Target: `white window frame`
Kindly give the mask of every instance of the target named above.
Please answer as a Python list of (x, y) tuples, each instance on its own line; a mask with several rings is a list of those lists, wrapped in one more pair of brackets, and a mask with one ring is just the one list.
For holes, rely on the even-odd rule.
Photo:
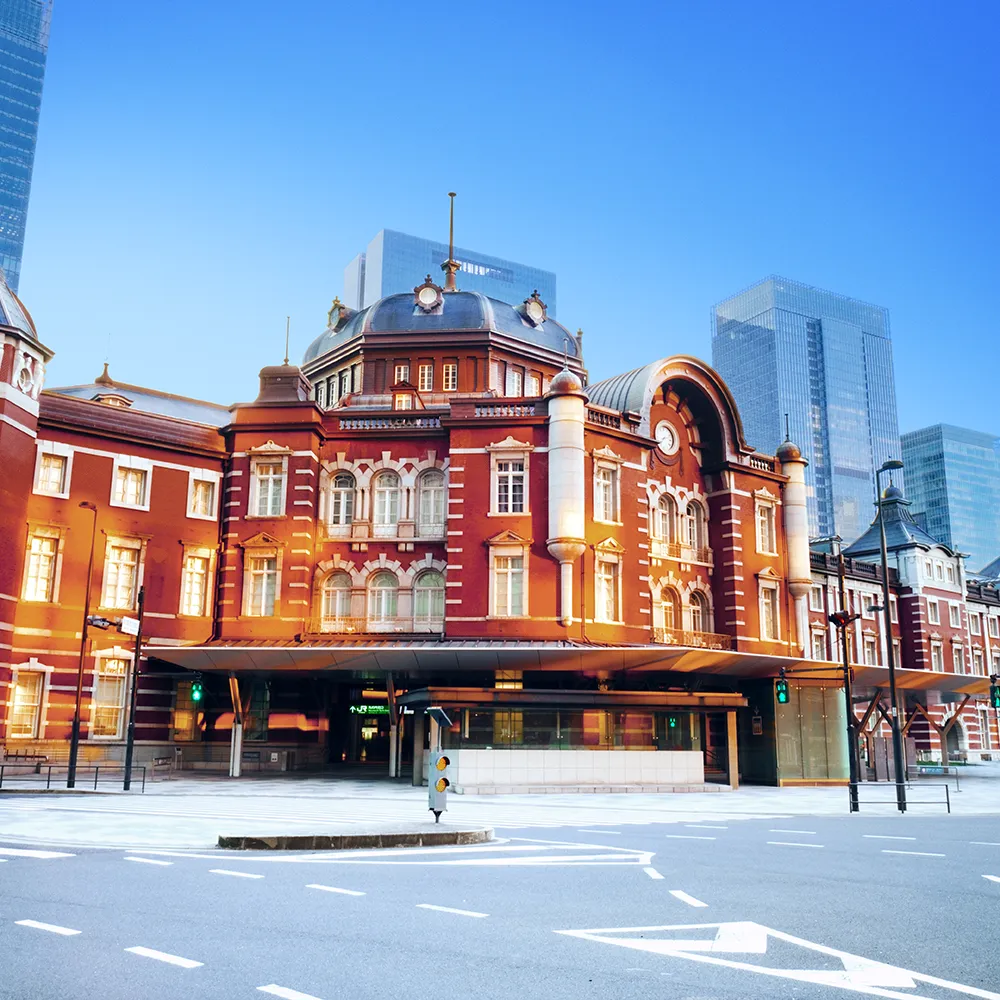
[(861, 603), (862, 613), (862, 617), (866, 619), (873, 619), (877, 616), (873, 609), (879, 599), (874, 595), (869, 593), (859, 592)]
[[(702, 561), (703, 553), (709, 549), (708, 529), (709, 523), (708, 513), (705, 505), (697, 498), (693, 496), (688, 499), (681, 517), (681, 528), (683, 533), (682, 544), (691, 554), (692, 561)], [(693, 543), (691, 539), (692, 532), (695, 537)]]
[[(412, 595), (413, 618), (415, 625), (438, 627), (443, 624), (446, 607), (445, 602), (447, 593), (444, 573), (439, 570), (432, 568), (419, 572), (413, 580)], [(431, 607), (427, 613), (418, 612), (418, 595), (426, 595), (429, 603), (438, 607)], [(440, 586), (431, 587), (421, 583), (432, 576), (437, 577), (440, 581)]]
[(451, 392), (458, 390), (458, 364), (454, 362), (445, 362), (442, 366), (442, 391)]
[[(201, 546), (185, 546), (182, 555), (180, 587), (178, 611), (179, 617), (207, 617), (211, 615), (212, 603), (212, 589), (214, 577), (216, 551), (213, 547)], [(196, 613), (186, 609), (186, 596), (189, 574), (187, 564), (188, 558), (196, 558), (205, 560), (205, 583), (201, 611)]]
[[(775, 556), (779, 554), (777, 548), (777, 532), (778, 526), (777, 503), (774, 499), (756, 496), (754, 515), (755, 519), (756, 551), (760, 554)], [(767, 526), (767, 532), (770, 537), (765, 537), (765, 533), (762, 529), (762, 519)]]
[[(137, 456), (125, 455), (116, 455), (113, 461), (109, 504), (114, 507), (137, 510), (149, 511), (152, 488), (152, 481), (154, 464), (152, 460)], [(140, 471), (145, 473), (143, 502), (138, 504), (127, 503), (116, 500), (118, 481), (120, 471)]]
[[(90, 739), (97, 741), (112, 741), (122, 739), (126, 723), (129, 687), (133, 665), (133, 657), (132, 652), (124, 648), (117, 646), (95, 651), (88, 733)], [(125, 664), (125, 670), (122, 676), (120, 703), (117, 707), (118, 717), (118, 725), (115, 733), (99, 734), (95, 732), (96, 719), (99, 706), (97, 697), (102, 660), (122, 660)]]
[(959, 628), (961, 625), (961, 613), (960, 606), (957, 604), (949, 602), (948, 606), (949, 610), (949, 627), (954, 628)]
[[(320, 631), (333, 631), (344, 626), (352, 617), (354, 588), (350, 573), (342, 568), (336, 567), (323, 578), (319, 593), (319, 603)], [(346, 580), (346, 586), (333, 587), (333, 582), (338, 579)], [(335, 601), (328, 602), (328, 596), (338, 595)], [(341, 603), (347, 607), (335, 607)], [(331, 609), (330, 604), (335, 605)]]
[[(489, 617), (506, 620), (511, 619), (529, 618), (529, 577), (528, 546), (520, 544), (504, 544), (490, 545), (489, 588)], [(500, 614), (497, 609), (498, 577), (496, 562), (497, 558), (521, 558), (521, 614)]]
[(432, 392), (434, 389), (434, 363), (422, 363), (418, 365), (418, 382), (417, 387), (420, 392)]
[(980, 726), (980, 746), (981, 750), (988, 751), (992, 751), (992, 736), (990, 726), (990, 715), (988, 709), (984, 708), (980, 708), (978, 713)]
[(813, 585), (810, 587), (809, 600), (809, 609), (812, 611), (822, 612), (824, 609), (824, 588), (820, 585)]
[[(138, 592), (143, 582), (145, 558), (147, 542), (145, 538), (122, 535), (107, 535), (106, 539), (101, 584), (101, 593), (99, 607), (103, 609), (125, 611), (135, 610)], [(113, 547), (128, 549), (137, 552), (130, 604), (125, 605), (118, 603), (107, 603), (111, 551)]]
[(956, 579), (955, 574), (954, 567), (952, 563), (947, 563), (945, 567), (946, 581), (950, 583), (954, 583)]
[[(593, 474), (593, 517), (595, 522), (617, 525), (621, 525), (621, 476), (620, 463), (595, 458)], [(603, 509), (603, 503), (599, 505), (599, 497), (606, 493), (601, 476), (606, 473), (610, 476), (610, 494), (607, 498), (610, 502), (610, 516), (603, 516), (609, 512)]]
[(872, 634), (864, 634), (863, 638), (862, 646), (864, 665), (879, 666), (879, 649), (877, 637)]
[(930, 559), (924, 559), (924, 573), (925, 577), (929, 580), (933, 580), (933, 561)]
[[(616, 553), (598, 551), (595, 559), (594, 576), (594, 594), (595, 608), (594, 619), (595, 623), (622, 624), (623, 620), (621, 584), (621, 559)], [(602, 608), (601, 593), (601, 567), (610, 571), (611, 594), (602, 596), (610, 596), (612, 604), (612, 616), (606, 616), (606, 606)]]
[(964, 647), (960, 644), (954, 644), (952, 648), (953, 673), (963, 675), (967, 673)]
[[(63, 558), (64, 532), (60, 527), (41, 524), (29, 524), (25, 549), (21, 593), (21, 600), (34, 604), (52, 604), (58, 602)], [(34, 537), (54, 539), (56, 544), (52, 567), (52, 573), (48, 598), (40, 599), (28, 596), (28, 585), (31, 574), (31, 544)]]
[[(12, 740), (28, 740), (44, 738), (48, 707), (50, 681), (54, 669), (38, 662), (37, 658), (32, 658), (27, 662), (13, 664), (9, 690), (8, 720), (7, 739)], [(33, 730), (30, 734), (13, 732), (16, 693), (18, 681), (22, 673), (37, 675), (41, 678), (38, 703), (35, 715)]]
[(524, 373), (518, 368), (508, 364), (506, 374), (505, 391), (504, 396), (517, 398), (523, 396), (523, 391)]
[(393, 400), (393, 410), (414, 410), (413, 394), (409, 392), (401, 392), (395, 394)]
[(1000, 618), (990, 614), (987, 621), (988, 635), (992, 638), (1000, 638)]
[(890, 596), (890, 622), (895, 624), (899, 622), (898, 603), (896, 596)]
[[(255, 454), (251, 459), (250, 466), (250, 476), (248, 506), (246, 518), (250, 520), (266, 520), (286, 517), (289, 473), (289, 454), (286, 452)], [(281, 464), (281, 489), (279, 501), (279, 509), (277, 513), (258, 513), (260, 492), (260, 480), (258, 474), (258, 467)]]
[[(532, 449), (529, 445), (516, 442), (517, 448), (510, 438), (511, 446), (507, 448), (507, 442), (489, 446), (490, 458), (490, 509), (487, 516), (494, 517), (523, 517), (530, 516), (530, 454)], [(522, 501), (523, 509), (519, 511), (500, 511), (499, 491), (501, 472), (499, 463), (518, 462), (523, 463), (523, 471), (519, 473), (504, 473), (504, 475), (519, 475), (523, 476)]]
[(398, 363), (394, 365), (394, 378), (393, 385), (404, 383), (409, 383), (410, 367), (409, 362), (405, 363)]
[[(690, 631), (694, 633), (712, 634), (714, 629), (713, 616), (710, 603), (706, 594), (702, 590), (696, 589), (689, 594), (687, 604), (687, 613), (689, 620)], [(700, 627), (695, 626), (695, 609), (700, 609), (702, 616), (702, 621)]]
[(930, 644), (930, 662), (932, 671), (943, 672), (944, 670), (943, 643), (939, 642), (932, 642)]
[[(243, 589), (242, 616), (248, 618), (276, 618), (280, 612), (282, 573), (282, 549), (277, 546), (252, 546), (245, 549), (243, 555)], [(263, 609), (259, 611), (254, 607), (252, 582), (254, 574), (252, 562), (257, 559), (275, 559), (274, 594), (273, 605), (269, 615)]]
[[(70, 495), (74, 449), (69, 445), (60, 442), (41, 440), (36, 442), (36, 456), (33, 480), (33, 494), (55, 498), (68, 499)], [(59, 492), (50, 492), (40, 488), (40, 477), (44, 454), (63, 458), (65, 462), (63, 481), (63, 490)]]
[[(396, 470), (391, 468), (378, 470), (371, 479), (371, 521), (372, 533), (374, 537), (392, 538), (397, 536), (399, 521), (405, 519), (404, 503), (405, 499), (402, 477)], [(386, 487), (379, 484), (390, 476), (394, 476), (396, 480), (395, 486)], [(390, 502), (390, 494), (395, 491), (395, 518), (389, 518), (393, 506)], [(384, 494), (385, 509), (383, 515), (379, 515), (379, 499)]]
[[(828, 661), (827, 640), (827, 635), (825, 630), (812, 629), (811, 634), (811, 644), (810, 651), (813, 660)], [(817, 644), (821, 645), (821, 655), (817, 655)]]
[[(348, 469), (338, 469), (329, 473), (328, 484), (326, 488), (324, 518), (327, 533), (331, 535), (344, 536), (350, 535), (358, 508), (358, 494), (357, 477)], [(338, 477), (349, 477), (352, 483), (350, 487), (336, 485)]]
[(982, 677), (985, 673), (985, 659), (983, 650), (979, 648), (973, 648), (971, 657), (972, 663), (972, 673)]
[[(221, 476), (221, 472), (207, 469), (191, 469), (189, 473), (187, 497), (186, 516), (193, 519), (216, 521), (218, 516)], [(212, 500), (211, 511), (206, 514), (195, 511), (195, 495), (197, 483), (208, 483), (212, 485)]]
[(981, 617), (978, 612), (969, 612), (968, 616), (969, 622), (969, 629), (971, 634), (979, 637), (982, 633)]
[(928, 599), (927, 605), (928, 619), (928, 623), (932, 625), (940, 625), (940, 612), (939, 601), (932, 599)]
[[(443, 470), (434, 468), (421, 471), (416, 480), (416, 508), (417, 534), (421, 537), (439, 537), (444, 534), (448, 510), (448, 479), (446, 474)], [(431, 495), (439, 493), (440, 516), (428, 519), (424, 515), (424, 508), (425, 502)], [(427, 486), (427, 479), (441, 477), (441, 486)]]
[[(778, 582), (765, 578), (760, 578), (758, 584), (759, 637), (762, 641), (778, 642), (781, 638), (781, 624), (780, 591)], [(774, 629), (774, 635), (767, 634), (766, 629), (767, 616), (765, 614), (765, 596), (768, 592), (773, 595)]]
[[(373, 632), (394, 631), (399, 623), (400, 614), (399, 610), (400, 586), (399, 576), (387, 568), (378, 568), (366, 582), (366, 618), (368, 630)], [(392, 587), (375, 587), (375, 582), (379, 577), (392, 578), (396, 585)], [(381, 596), (376, 599), (375, 595), (387, 595), (392, 594), (391, 598)]]

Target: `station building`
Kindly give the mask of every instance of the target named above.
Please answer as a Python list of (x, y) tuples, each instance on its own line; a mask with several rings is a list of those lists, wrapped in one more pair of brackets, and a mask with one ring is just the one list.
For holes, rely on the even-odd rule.
[[(168, 757), (176, 767), (240, 773), (366, 766), (419, 781), (427, 739), (424, 708), (441, 705), (453, 721), (445, 734), (459, 790), (736, 787), (740, 781), (780, 784), (846, 782), (846, 714), (838, 640), (826, 617), (838, 604), (837, 560), (809, 544), (803, 458), (790, 441), (771, 457), (749, 447), (731, 394), (713, 369), (693, 357), (671, 356), (589, 385), (581, 337), (556, 322), (537, 294), (515, 305), (456, 288), (452, 269), (443, 289), (431, 280), (355, 311), (336, 301), (301, 365), (265, 366), (254, 401), (224, 407), (118, 381), (107, 368), (90, 384), (46, 389), (43, 370), (51, 355), (19, 300), (1, 283), (0, 480), (0, 738), (8, 760), (29, 754), (64, 760), (81, 677), (83, 761), (121, 759), (137, 645), (115, 625), (143, 609), (135, 722), (137, 761)], [(987, 673), (1000, 670), (1000, 599), (995, 585), (966, 581), (961, 556), (918, 529), (899, 494), (886, 496), (894, 626), (884, 637), (872, 606), (881, 593), (881, 565), (869, 531), (845, 551), (846, 596), (861, 616), (850, 632), (856, 718), (873, 750), (885, 734), (886, 642), (896, 644), (906, 731), (919, 751), (987, 754), (998, 746), (997, 714), (986, 706)], [(776, 704), (774, 681), (784, 668), (791, 687), (789, 704)]]

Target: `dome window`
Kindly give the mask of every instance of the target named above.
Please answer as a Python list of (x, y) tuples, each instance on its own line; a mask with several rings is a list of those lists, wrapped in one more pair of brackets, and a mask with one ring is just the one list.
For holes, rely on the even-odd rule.
[(517, 310), (528, 323), (536, 328), (541, 326), (545, 321), (547, 317), (547, 308), (544, 302), (540, 298), (536, 289), (529, 298), (526, 299), (521, 306), (517, 307)]
[(431, 313), (439, 310), (443, 302), (443, 289), (432, 281), (429, 273), (424, 283), (414, 288), (414, 301), (416, 306), (425, 313)]

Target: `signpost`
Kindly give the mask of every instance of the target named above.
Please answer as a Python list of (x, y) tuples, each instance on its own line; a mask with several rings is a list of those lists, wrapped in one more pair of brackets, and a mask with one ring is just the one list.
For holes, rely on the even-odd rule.
[(144, 611), (144, 586), (140, 586), (137, 601), (138, 618), (123, 616), (119, 628), (125, 634), (135, 637), (130, 693), (130, 702), (124, 769), (123, 791), (130, 791), (134, 750), (137, 695), (137, 688), (141, 651), (141, 635)]

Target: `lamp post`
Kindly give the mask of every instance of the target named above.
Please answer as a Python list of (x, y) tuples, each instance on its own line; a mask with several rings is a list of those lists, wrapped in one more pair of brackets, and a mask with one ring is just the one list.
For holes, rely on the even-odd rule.
[(883, 511), (884, 499), (881, 483), (881, 478), (884, 473), (903, 468), (903, 462), (890, 458), (876, 471), (876, 481), (882, 569), (884, 627), (886, 636), (886, 648), (891, 707), (891, 724), (897, 807), (901, 813), (906, 811), (905, 768), (895, 677), (895, 653), (892, 640), (887, 544)]
[(83, 681), (85, 664), (88, 621), (95, 543), (96, 539), (97, 509), (96, 505), (88, 501), (82, 501), (78, 507), (92, 511), (93, 516), (92, 531), (85, 587), (81, 641), (79, 655), (74, 713), (72, 725), (67, 780), (67, 788), (71, 789), (75, 787), (76, 772), (79, 747)]
[(129, 702), (129, 719), (127, 729), (126, 750), (125, 754), (123, 790), (129, 792), (131, 785), (135, 735), (137, 692), (145, 601), (144, 586), (140, 586), (137, 598), (137, 609), (138, 621), (135, 639)]

